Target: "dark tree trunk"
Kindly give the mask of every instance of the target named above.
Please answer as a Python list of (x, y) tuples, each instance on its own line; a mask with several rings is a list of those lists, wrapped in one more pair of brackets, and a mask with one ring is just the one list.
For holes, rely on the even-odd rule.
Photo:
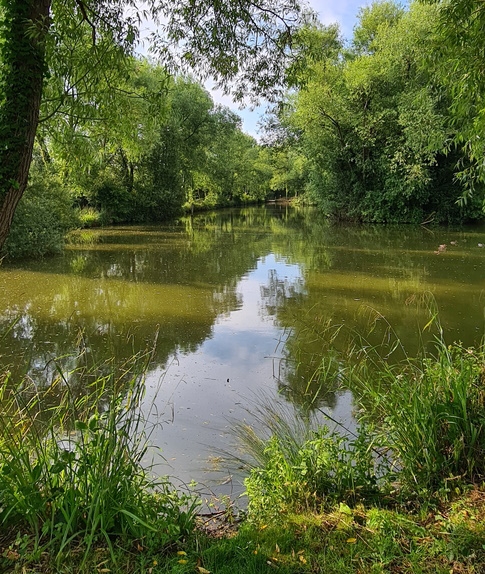
[(1, 34), (4, 41), (1, 47), (2, 72), (0, 79), (0, 251), (8, 235), (16, 208), (26, 188), (39, 116), (45, 67), (45, 42), (49, 26), (49, 15), (51, 0), (10, 0), (4, 3), (4, 16)]

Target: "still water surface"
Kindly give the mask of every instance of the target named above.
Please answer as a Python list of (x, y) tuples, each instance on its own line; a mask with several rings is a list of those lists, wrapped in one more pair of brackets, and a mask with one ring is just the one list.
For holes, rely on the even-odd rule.
[[(461, 340), (466, 346), (479, 343), (484, 332), (485, 281), (485, 227), (456, 229), (403, 226), (335, 226), (325, 222), (315, 210), (297, 210), (279, 205), (203, 214), (168, 225), (106, 228), (92, 232), (94, 244), (70, 246), (62, 257), (0, 267), (0, 331), (3, 335), (0, 362), (16, 374), (28, 372), (39, 384), (49, 384), (55, 358), (72, 367), (81, 345), (97, 362), (114, 356), (118, 362), (155, 343), (154, 357), (147, 380), (147, 402), (155, 401), (157, 426), (151, 440), (161, 448), (165, 461), (159, 467), (160, 474), (171, 474), (187, 482), (192, 478), (221, 492), (238, 493), (237, 481), (224, 481), (229, 472), (211, 458), (217, 448), (231, 449), (230, 420), (249, 419), (252, 401), (279, 396), (294, 404), (304, 403), (317, 392), (319, 383), (315, 373), (322, 358), (326, 328), (329, 322), (367, 333), (376, 316), (382, 315), (368, 340), (375, 345), (384, 337), (390, 324), (410, 355), (418, 351), (420, 331), (429, 320), (429, 312), (419, 303), (424, 297), (436, 304), (447, 341)], [(316, 403), (347, 423), (351, 419), (352, 401), (349, 391), (321, 388)], [(225, 487), (214, 487), (213, 479), (221, 477)]]

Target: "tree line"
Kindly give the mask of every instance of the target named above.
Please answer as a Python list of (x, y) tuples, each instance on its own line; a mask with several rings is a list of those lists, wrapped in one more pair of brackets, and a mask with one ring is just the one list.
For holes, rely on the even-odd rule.
[[(58, 249), (67, 230), (77, 225), (163, 220), (185, 210), (264, 200), (277, 194), (319, 204), (323, 216), (344, 220), (384, 222), (443, 223), (475, 220), (483, 217), (483, 131), (482, 26), (485, 22), (485, 7), (476, 0), (443, 1), (429, 0), (413, 1), (407, 9), (392, 0), (380, 0), (360, 9), (352, 39), (342, 39), (338, 25), (323, 26), (295, 0), (254, 2), (224, 3), (150, 0), (144, 15), (131, 0), (0, 0), (0, 249), (12, 256), (46, 253)], [(227, 108), (216, 105), (201, 84), (187, 70), (214, 77), (220, 87), (232, 88), (235, 97), (267, 97), (272, 107), (265, 120), (263, 141), (259, 143), (242, 131), (240, 118)], [(156, 61), (134, 56), (142, 17), (159, 18), (159, 27), (150, 40)]]
[[(187, 78), (186, 69), (196, 70), (199, 76), (211, 76), (221, 88), (231, 86), (236, 98), (248, 93), (269, 96), (281, 82), (289, 42), (301, 19), (298, 0), (258, 1), (244, 0), (234, 3), (182, 0), (148, 0), (140, 10), (134, 0), (0, 0), (0, 199), (0, 247), (13, 254), (31, 238), (33, 246), (56, 241), (49, 230), (57, 220), (68, 226), (71, 213), (63, 213), (60, 197), (66, 194), (81, 205), (99, 208), (107, 220), (131, 220), (136, 209), (136, 219), (168, 217), (180, 206), (183, 191), (190, 202), (192, 196), (217, 194), (220, 187), (228, 198), (253, 194), (253, 164), (243, 163), (244, 157), (255, 158), (254, 143), (241, 132), (236, 118), (223, 109), (215, 109), (206, 93)], [(141, 62), (133, 57), (143, 19), (149, 17), (159, 25), (149, 41), (159, 66)], [(35, 206), (19, 205), (26, 191), (29, 173)], [(230, 165), (236, 158), (242, 161), (230, 175)], [(18, 234), (10, 231), (16, 213)], [(49, 222), (36, 231), (35, 220)], [(230, 163), (215, 156), (225, 153)], [(211, 162), (218, 168), (212, 178)]]
[(456, 2), (436, 1), (413, 1), (407, 9), (392, 0), (382, 0), (360, 9), (352, 39), (344, 41), (337, 25), (323, 26), (314, 21), (297, 33), (294, 49), (298, 55), (287, 69), (288, 92), (276, 104), (267, 123), (267, 141), (285, 155), (292, 167), (283, 174), (292, 193), (304, 193), (320, 205), (326, 214), (341, 220), (385, 222), (443, 223), (468, 221), (483, 218), (484, 149), (483, 76), (479, 70), (484, 58), (479, 29), (485, 22), (485, 10), (482, 3), (469, 0)]
[[(18, 255), (49, 247), (48, 237), (39, 242), (39, 234), (50, 233), (53, 246), (58, 244), (64, 232), (72, 226), (93, 226), (117, 223), (152, 222), (162, 221), (195, 210), (257, 202), (265, 199), (272, 186), (273, 171), (264, 148), (242, 130), (240, 117), (228, 108), (215, 104), (211, 96), (201, 84), (189, 77), (169, 75), (163, 68), (143, 59), (132, 58), (126, 67), (124, 77), (108, 91), (110, 101), (90, 101), (74, 114), (44, 112), (48, 120), (40, 123), (34, 144), (29, 185), (20, 204), (6, 245), (11, 255)], [(45, 226), (46, 218), (51, 219), (48, 231)], [(24, 232), (28, 226), (31, 230), (30, 236)]]

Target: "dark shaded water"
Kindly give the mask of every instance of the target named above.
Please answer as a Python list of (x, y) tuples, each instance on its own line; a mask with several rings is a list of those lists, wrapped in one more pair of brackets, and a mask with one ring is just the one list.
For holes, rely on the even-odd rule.
[(203, 481), (214, 477), (218, 464), (213, 448), (228, 448), (228, 418), (248, 417), (247, 408), (255, 397), (279, 395), (297, 405), (318, 394), (316, 402), (348, 421), (353, 407), (349, 391), (321, 388), (315, 374), (322, 357), (325, 328), (329, 322), (368, 332), (377, 313), (382, 315), (368, 341), (378, 344), (390, 324), (411, 355), (419, 348), (419, 333), (429, 320), (429, 310), (417, 303), (424, 298), (436, 306), (448, 341), (461, 340), (465, 345), (479, 344), (484, 330), (485, 280), (485, 227), (457, 229), (417, 227), (331, 226), (316, 211), (270, 206), (204, 214), (165, 226), (110, 228), (92, 232), (93, 244), (71, 246), (62, 257), (0, 267), (0, 362), (11, 369), (14, 376), (27, 372), (40, 384), (48, 384), (54, 368), (52, 359), (63, 357), (61, 363), (73, 369), (80, 347), (97, 362), (113, 356), (120, 361), (156, 343), (148, 381), (147, 403), (153, 398), (161, 424), (152, 437), (168, 460), (159, 473)]

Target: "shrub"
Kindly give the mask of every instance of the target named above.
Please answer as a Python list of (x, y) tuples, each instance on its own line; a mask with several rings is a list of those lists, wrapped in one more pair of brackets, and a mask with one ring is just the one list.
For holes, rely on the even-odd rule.
[(275, 518), (282, 512), (306, 510), (319, 511), (341, 501), (352, 504), (363, 498), (372, 498), (379, 493), (376, 472), (376, 459), (367, 441), (366, 430), (349, 438), (318, 424), (317, 419), (307, 414), (291, 412), (283, 406), (266, 403), (257, 406), (257, 418), (261, 431), (259, 435), (247, 424), (237, 424), (235, 431), (244, 451), (243, 460), (250, 471), (245, 483), (249, 500), (249, 516), (255, 520)]
[(266, 444), (264, 452), (268, 459), (264, 466), (252, 469), (245, 482), (249, 499), (249, 512), (251, 517), (259, 519), (270, 516), (274, 517), (282, 512), (303, 510), (320, 511), (325, 508), (329, 508), (337, 502), (345, 502), (352, 504), (363, 498), (377, 497), (378, 492), (374, 464), (372, 457), (362, 441), (350, 441), (335, 433), (330, 433), (326, 427), (321, 427), (302, 443), (296, 452), (291, 456), (283, 437), (272, 436)]
[(80, 224), (82, 228), (88, 228), (97, 227), (101, 225), (101, 213), (97, 210), (91, 207), (86, 207), (79, 210), (77, 215)]
[(14, 217), (11, 229), (4, 248), (8, 258), (18, 258), (37, 257), (60, 252), (64, 242), (64, 237), (68, 230), (76, 226), (77, 222), (72, 206), (72, 202), (68, 192), (55, 177), (47, 172), (34, 170), (31, 176), (31, 181), (19, 204)]

